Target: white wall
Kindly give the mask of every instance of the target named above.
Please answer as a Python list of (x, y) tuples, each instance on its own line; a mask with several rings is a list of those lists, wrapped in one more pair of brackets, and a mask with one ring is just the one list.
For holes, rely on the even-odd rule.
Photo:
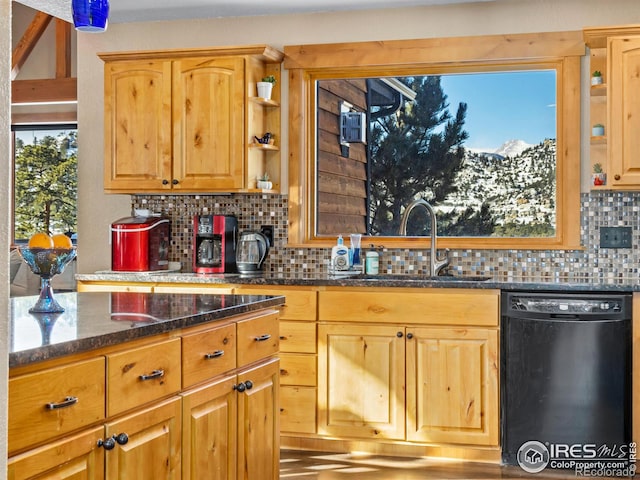
[[(10, 190), (11, 166), (10, 117), (10, 89), (11, 51), (11, 0), (0, 0), (0, 80), (0, 110), (0, 167), (0, 213), (0, 243), (10, 246), (10, 238), (9, 229), (12, 218), (10, 214)], [(9, 316), (9, 248), (0, 249), (0, 263), (6, 266), (0, 270), (0, 311), (6, 312), (0, 316), (0, 372), (0, 479), (6, 478), (7, 435), (8, 345), (8, 324), (6, 320)]]
[[(316, 14), (246, 17), (185, 21), (112, 24), (105, 34), (78, 34), (79, 166), (79, 272), (86, 273), (110, 267), (110, 248), (108, 242), (108, 228), (111, 221), (130, 213), (130, 198), (123, 195), (106, 195), (102, 193), (103, 111), (103, 64), (95, 53), (108, 51), (137, 50), (264, 43), (279, 48), (292, 44), (405, 39), (508, 33), (525, 33), (547, 31), (580, 30), (587, 26), (640, 23), (640, 2), (636, 0), (532, 0), (509, 1), (498, 0), (494, 2), (458, 5)], [(287, 82), (283, 80), (283, 159), (287, 159)]]

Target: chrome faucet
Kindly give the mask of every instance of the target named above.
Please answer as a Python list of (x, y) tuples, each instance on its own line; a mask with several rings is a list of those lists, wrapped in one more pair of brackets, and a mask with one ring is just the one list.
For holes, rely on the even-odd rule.
[(399, 232), (401, 236), (406, 236), (407, 224), (409, 216), (412, 210), (417, 207), (420, 206), (424, 207), (430, 217), (431, 236), (430, 251), (430, 276), (438, 276), (441, 270), (450, 264), (450, 259), (448, 255), (450, 249), (445, 249), (445, 254), (444, 258), (439, 258), (437, 251), (437, 224), (435, 212), (430, 204), (422, 198), (412, 201), (405, 209), (402, 218)]

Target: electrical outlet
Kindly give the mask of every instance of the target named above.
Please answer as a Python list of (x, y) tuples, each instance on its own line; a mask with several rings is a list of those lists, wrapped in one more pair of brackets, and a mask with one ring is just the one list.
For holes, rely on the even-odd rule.
[(632, 248), (632, 227), (600, 227), (600, 248)]
[(262, 225), (260, 229), (261, 233), (266, 236), (269, 242), (269, 246), (273, 246), (274, 238), (274, 227), (270, 225)]

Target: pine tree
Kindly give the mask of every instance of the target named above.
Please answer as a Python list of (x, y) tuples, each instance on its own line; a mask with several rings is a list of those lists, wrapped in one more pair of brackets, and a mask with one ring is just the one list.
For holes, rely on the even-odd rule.
[[(415, 100), (405, 102), (396, 114), (379, 118), (372, 125), (370, 139), (371, 184), (370, 199), (371, 235), (397, 235), (400, 225), (402, 209), (418, 196), (422, 196), (434, 206), (456, 191), (455, 178), (462, 165), (464, 157), (463, 144), (469, 134), (463, 129), (467, 108), (466, 103), (460, 103), (454, 118), (450, 113), (446, 95), (442, 89), (439, 76), (419, 76), (399, 79), (416, 92)], [(408, 235), (426, 235), (428, 224), (416, 211), (408, 225)], [(482, 226), (483, 222), (493, 225), (491, 219), (485, 215), (476, 218), (476, 223)], [(466, 218), (460, 217), (458, 221), (463, 222)], [(458, 230), (454, 225), (452, 231)]]
[(36, 138), (33, 144), (26, 145), (20, 140), (16, 140), (15, 173), (15, 238), (26, 238), (36, 232), (58, 233), (75, 232), (77, 224), (76, 214), (77, 198), (77, 140), (75, 131), (66, 131), (56, 138), (47, 135), (40, 140)]

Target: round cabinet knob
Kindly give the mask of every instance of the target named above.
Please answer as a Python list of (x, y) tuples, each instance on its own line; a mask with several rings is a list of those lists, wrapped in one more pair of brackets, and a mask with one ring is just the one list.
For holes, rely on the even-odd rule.
[(620, 180), (621, 178), (622, 177), (618, 174), (615, 174), (614, 177), (615, 180)]
[(120, 445), (125, 445), (127, 444), (129, 439), (127, 434), (125, 433), (121, 433), (115, 436), (114, 437), (116, 442)]
[(114, 438), (110, 437), (111, 438), (108, 438), (103, 441), (102, 439), (98, 441), (98, 447), (102, 447), (106, 450), (112, 450), (115, 446), (116, 442)]
[(176, 179), (173, 179), (172, 182), (173, 185), (176, 185), (180, 182)]
[(236, 385), (234, 385), (233, 389), (239, 392), (244, 392), (246, 388), (245, 384), (241, 382), (240, 384)]
[(249, 390), (253, 387), (253, 385), (252, 381), (248, 380), (245, 383), (246, 389)]
[(407, 336), (408, 339), (412, 339), (413, 338), (413, 334), (412, 333), (408, 333)]
[(169, 183), (170, 182), (166, 179), (163, 179), (162, 182), (163, 185), (168, 185)]
[(399, 331), (398, 331), (396, 335), (397, 335), (398, 338), (402, 338), (403, 336), (403, 332)]

